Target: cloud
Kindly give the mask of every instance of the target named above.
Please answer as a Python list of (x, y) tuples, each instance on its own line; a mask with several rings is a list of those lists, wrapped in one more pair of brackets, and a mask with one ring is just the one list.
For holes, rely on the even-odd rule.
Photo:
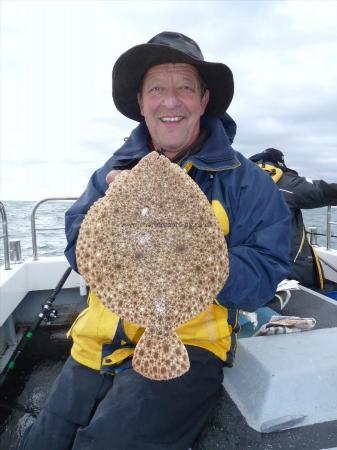
[(98, 1), (94, 2), (80, 1), (27, 1), (3, 2), (1, 6), (1, 157), (2, 199), (31, 199), (60, 194), (80, 193), (85, 187), (91, 173), (103, 164), (124, 141), (136, 123), (121, 116), (114, 106), (111, 96), (111, 71), (114, 63), (121, 53), (163, 30), (181, 31), (198, 41), (207, 60), (225, 62), (233, 70), (235, 81), (235, 96), (229, 110), (239, 126), (234, 147), (247, 156), (269, 146), (282, 148), (289, 163), (305, 175), (335, 181), (337, 129), (337, 98), (335, 87), (337, 72), (335, 57), (337, 53), (337, 33), (335, 24), (337, 1), (197, 1)]

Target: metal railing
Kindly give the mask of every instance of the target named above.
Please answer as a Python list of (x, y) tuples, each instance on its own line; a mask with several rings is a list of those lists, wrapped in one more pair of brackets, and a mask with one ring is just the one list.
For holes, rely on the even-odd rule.
[[(73, 201), (77, 200), (77, 197), (58, 197), (54, 198), (49, 198), (43, 199), (35, 204), (31, 214), (31, 234), (32, 238), (33, 260), (38, 260), (37, 239), (37, 231), (46, 230), (63, 230), (65, 227), (52, 227), (36, 228), (36, 222), (35, 218), (37, 210), (41, 204), (51, 201)], [(0, 212), (2, 220), (2, 226), (3, 234), (0, 238), (2, 238), (4, 243), (4, 250), (5, 270), (10, 270), (9, 240), (6, 209), (0, 200)], [(331, 220), (332, 214), (332, 208), (330, 205), (327, 209), (326, 232), (326, 248), (328, 251), (331, 247), (331, 237), (337, 237), (332, 235), (331, 226), (333, 225), (337, 225), (336, 221)], [(321, 234), (317, 232), (317, 227), (311, 227), (310, 232), (310, 237), (314, 240), (312, 244), (317, 245), (317, 236)]]
[(317, 246), (318, 244), (318, 240), (317, 238), (319, 234), (317, 230), (318, 230), (316, 226), (312, 226), (307, 228), (307, 232), (309, 235), (309, 241), (311, 245)]
[(2, 229), (3, 234), (0, 238), (4, 239), (3, 240), (4, 250), (5, 270), (9, 270), (10, 268), (9, 246), (8, 228), (7, 221), (7, 216), (5, 208), (2, 202), (0, 202), (0, 212), (2, 220)]
[(331, 237), (333, 237), (332, 235), (331, 226), (333, 225), (337, 225), (337, 222), (332, 220), (332, 206), (328, 206), (327, 211), (326, 230), (326, 248), (328, 251), (331, 247)]
[(55, 198), (47, 198), (40, 201), (35, 204), (31, 214), (31, 230), (32, 242), (33, 256), (33, 260), (38, 260), (37, 237), (36, 231), (47, 230), (62, 230), (65, 228), (63, 227), (50, 227), (36, 228), (36, 222), (35, 220), (36, 212), (40, 205), (47, 202), (52, 201), (68, 201), (77, 200), (77, 197), (59, 197)]
[(307, 232), (309, 236), (309, 240), (310, 244), (315, 246), (319, 245), (318, 242), (318, 236), (321, 236), (326, 238), (326, 250), (330, 250), (331, 248), (331, 238), (337, 238), (337, 235), (332, 233), (332, 225), (337, 225), (336, 221), (331, 220), (332, 216), (332, 208), (335, 206), (328, 206), (327, 208), (326, 219), (326, 233), (320, 233), (318, 232), (318, 228), (315, 226), (309, 227), (307, 228)]

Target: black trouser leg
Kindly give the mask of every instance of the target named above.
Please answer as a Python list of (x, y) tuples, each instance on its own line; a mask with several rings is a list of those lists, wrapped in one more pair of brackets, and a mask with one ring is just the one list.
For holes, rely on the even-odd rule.
[(191, 367), (188, 373), (181, 377), (168, 381), (154, 381), (143, 377), (131, 369), (125, 370), (116, 376), (113, 384), (97, 408), (89, 424), (85, 427), (79, 429), (72, 450), (187, 450), (193, 443), (203, 427), (210, 413), (218, 398), (219, 390), (222, 384), (222, 362), (217, 358), (207, 351), (196, 348), (189, 348)]

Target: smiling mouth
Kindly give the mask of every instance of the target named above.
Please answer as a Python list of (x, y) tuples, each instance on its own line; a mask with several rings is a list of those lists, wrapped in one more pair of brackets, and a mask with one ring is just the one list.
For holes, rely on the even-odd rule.
[(182, 121), (184, 117), (182, 116), (176, 116), (174, 117), (160, 117), (160, 119), (159, 120), (164, 123), (177, 123)]

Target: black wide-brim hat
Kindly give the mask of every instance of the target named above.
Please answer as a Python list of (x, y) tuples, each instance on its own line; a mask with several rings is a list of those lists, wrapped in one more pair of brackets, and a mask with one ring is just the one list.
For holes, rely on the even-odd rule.
[(112, 95), (116, 107), (124, 116), (139, 122), (144, 120), (139, 108), (137, 97), (142, 79), (147, 71), (153, 66), (168, 63), (186, 63), (194, 66), (210, 91), (210, 98), (205, 113), (219, 118), (224, 114), (231, 102), (234, 92), (234, 84), (232, 72), (229, 67), (222, 63), (206, 62), (199, 47), (196, 42), (181, 33), (169, 32), (162, 32), (154, 37), (147, 43), (135, 46), (128, 50), (120, 56), (113, 67), (112, 78)]

